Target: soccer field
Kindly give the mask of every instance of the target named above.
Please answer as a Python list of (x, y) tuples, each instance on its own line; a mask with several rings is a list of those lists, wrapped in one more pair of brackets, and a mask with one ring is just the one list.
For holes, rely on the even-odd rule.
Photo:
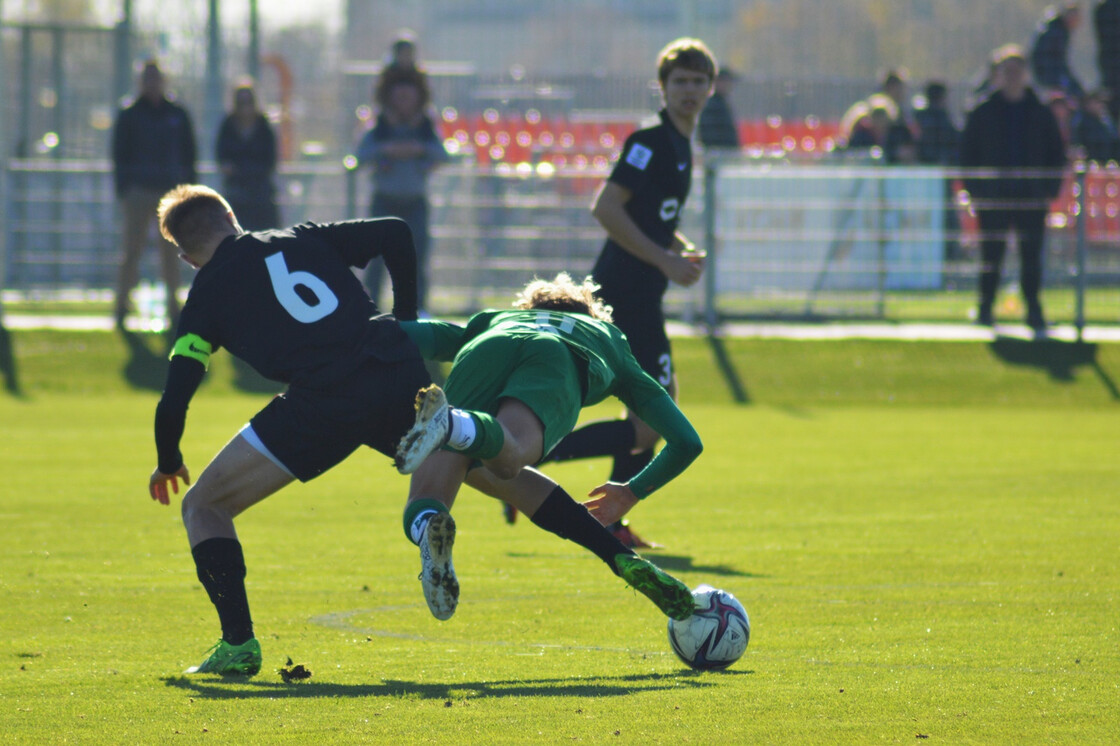
[[(684, 407), (707, 447), (691, 470), (633, 511), (638, 531), (667, 545), (648, 556), (693, 586), (705, 582), (734, 592), (752, 616), (752, 638), (744, 658), (724, 673), (696, 673), (684, 668), (668, 647), (665, 618), (588, 553), (524, 521), (507, 527), (497, 503), (464, 487), (455, 508), (462, 602), (453, 620), (433, 620), (419, 591), (417, 550), (404, 538), (399, 520), (408, 484), (381, 455), (365, 450), (315, 482), (290, 487), (239, 518), (257, 634), (264, 650), (263, 672), (251, 681), (182, 676), (219, 636), (214, 612), (196, 578), (178, 512), (150, 501), (145, 489), (154, 461), (152, 421), (161, 364), (155, 337), (128, 348), (115, 334), (13, 333), (19, 395), (0, 392), (0, 510), (5, 528), (0, 561), (0, 732), (7, 743), (749, 743), (939, 742), (944, 743), (1115, 743), (1120, 730), (1118, 433), (1120, 347), (1021, 343), (803, 342), (726, 339), (726, 360), (746, 401), (737, 403), (704, 339), (676, 340)], [(183, 452), (194, 475), (269, 396), (238, 389), (228, 357), (219, 355), (189, 414)], [(608, 464), (595, 460), (549, 469), (577, 497), (604, 479)], [(311, 679), (285, 684), (278, 670), (294, 663), (311, 669)]]

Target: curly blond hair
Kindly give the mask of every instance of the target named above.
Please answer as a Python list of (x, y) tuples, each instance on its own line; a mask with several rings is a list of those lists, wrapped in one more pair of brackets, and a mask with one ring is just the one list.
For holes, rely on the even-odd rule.
[(515, 308), (523, 310), (538, 309), (586, 314), (601, 321), (612, 322), (613, 308), (594, 295), (600, 286), (593, 281), (591, 277), (586, 277), (581, 284), (576, 284), (568, 273), (562, 271), (552, 280), (534, 279), (518, 294), (513, 304)]

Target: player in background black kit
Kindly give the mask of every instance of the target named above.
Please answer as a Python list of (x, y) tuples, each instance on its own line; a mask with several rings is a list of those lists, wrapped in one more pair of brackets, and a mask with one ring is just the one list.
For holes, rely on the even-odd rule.
[[(596, 196), (592, 212), (609, 236), (591, 273), (603, 301), (614, 308), (614, 324), (624, 332), (639, 364), (675, 398), (677, 389), (661, 300), (670, 280), (686, 287), (695, 284), (701, 276), (705, 257), (676, 229), (691, 186), (692, 158), (691, 137), (712, 90), (718, 69), (712, 52), (698, 39), (681, 38), (667, 45), (658, 56), (658, 76), (664, 105), (656, 125), (634, 132), (625, 143), (617, 165)], [(628, 409), (625, 419), (601, 421), (584, 426), (565, 438), (547, 458), (557, 461), (610, 455), (615, 459), (609, 481), (623, 484), (649, 464), (659, 435)], [(621, 522), (611, 527), (627, 547), (651, 547)]]
[[(415, 391), (431, 383), (420, 354), (396, 320), (416, 320), (416, 259), (409, 227), (399, 219), (358, 220), (322, 225), (307, 223), (283, 230), (244, 233), (222, 195), (204, 186), (185, 185), (166, 193), (159, 205), (160, 232), (180, 248), (180, 257), (199, 270), (181, 313), (163, 394), (156, 410), (155, 425), (158, 465), (150, 477), (149, 494), (162, 504), (169, 504), (168, 486), (177, 493), (179, 479), (190, 485), (190, 475), (179, 448), (189, 403), (204, 376), (211, 355), (222, 346), (269, 379), (289, 384), (286, 392), (270, 401), (214, 458), (183, 498), (182, 514), (198, 575), (218, 613), (223, 636), (205, 661), (186, 672), (253, 675), (261, 669), (261, 649), (254, 636), (244, 582), (245, 562), (232, 519), (294, 480), (307, 481), (330, 469), (363, 444), (393, 458), (398, 442), (413, 424)], [(381, 256), (392, 278), (395, 317), (380, 315), (352, 270)]]

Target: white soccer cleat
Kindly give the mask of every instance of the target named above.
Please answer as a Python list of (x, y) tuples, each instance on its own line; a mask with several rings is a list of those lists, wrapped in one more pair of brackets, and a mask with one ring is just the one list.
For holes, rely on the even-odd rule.
[(447, 440), (449, 429), (449, 408), (443, 391), (434, 383), (418, 391), (415, 404), (416, 414), (415, 423), (400, 441), (395, 456), (395, 465), (401, 474), (412, 474), (423, 462), (427, 456), (444, 444)]
[(452, 563), (452, 549), (455, 537), (455, 523), (450, 513), (440, 512), (430, 518), (419, 543), (422, 565), (420, 577), (426, 601), (433, 616), (440, 620), (447, 620), (455, 613), (459, 594), (459, 586)]

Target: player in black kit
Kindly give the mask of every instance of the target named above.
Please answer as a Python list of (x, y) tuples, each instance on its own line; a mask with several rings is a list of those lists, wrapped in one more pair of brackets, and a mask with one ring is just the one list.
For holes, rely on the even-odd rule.
[[(664, 103), (657, 125), (636, 131), (627, 139), (615, 168), (598, 193), (591, 212), (609, 235), (591, 273), (603, 301), (614, 308), (614, 322), (625, 334), (641, 367), (676, 397), (676, 383), (661, 301), (670, 281), (689, 287), (699, 280), (703, 267), (703, 255), (676, 229), (691, 185), (692, 157), (690, 138), (713, 87), (718, 65), (709, 49), (699, 39), (681, 38), (664, 47), (658, 58), (658, 76)], [(630, 410), (625, 419), (594, 422), (568, 435), (548, 456), (555, 461), (611, 455), (614, 459), (610, 482), (625, 483), (648, 464), (659, 436)], [(622, 523), (611, 526), (618, 538), (630, 547), (651, 547)]]
[[(166, 193), (158, 208), (162, 234), (180, 248), (180, 258), (199, 269), (180, 317), (163, 395), (156, 409), (155, 428), (158, 464), (148, 483), (151, 498), (168, 505), (168, 488), (178, 493), (178, 479), (190, 485), (190, 475), (179, 448), (189, 403), (200, 384), (212, 354), (223, 346), (267, 378), (288, 384), (286, 392), (273, 399), (218, 453), (183, 499), (182, 515), (200, 580), (218, 613), (223, 635), (206, 660), (187, 672), (254, 675), (261, 667), (261, 649), (254, 636), (244, 582), (246, 565), (233, 523), (236, 516), (294, 480), (308, 481), (330, 469), (363, 444), (392, 458), (399, 440), (413, 425), (415, 392), (431, 382), (418, 350), (396, 321), (417, 318), (416, 259), (409, 227), (400, 219), (358, 220), (322, 225), (307, 223), (283, 230), (244, 233), (222, 195), (204, 186), (185, 185)], [(381, 316), (352, 270), (379, 256), (384, 259), (392, 280), (395, 317)]]

